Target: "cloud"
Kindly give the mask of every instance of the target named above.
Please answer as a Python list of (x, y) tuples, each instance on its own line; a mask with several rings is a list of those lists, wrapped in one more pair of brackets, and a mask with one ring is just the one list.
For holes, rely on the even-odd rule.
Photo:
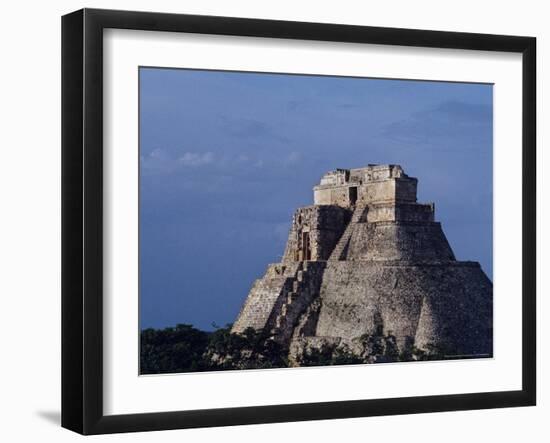
[(193, 152), (186, 152), (177, 159), (178, 164), (190, 167), (196, 167), (205, 165), (209, 164), (213, 162), (215, 158), (212, 152), (199, 153)]
[(293, 99), (295, 100), (289, 100), (286, 105), (288, 111), (296, 111), (301, 109), (308, 105), (310, 101), (308, 100), (303, 99), (299, 100)]
[(140, 169), (146, 174), (153, 174), (171, 168), (171, 160), (169, 155), (164, 149), (156, 147), (148, 153), (140, 156)]
[(473, 104), (456, 101), (446, 101), (437, 106), (432, 112), (437, 112), (447, 116), (455, 121), (474, 123), (488, 123), (492, 118), (492, 107), (488, 105), (478, 104)]
[(390, 123), (383, 130), (383, 135), (396, 140), (415, 142), (425, 142), (436, 141), (440, 143), (442, 139), (459, 139), (463, 142), (471, 143), (486, 141), (491, 137), (492, 121), (492, 107), (488, 105), (467, 103), (456, 101), (446, 101), (433, 108), (413, 113), (408, 118)]
[(285, 163), (290, 165), (299, 163), (302, 157), (300, 152), (292, 151), (286, 158), (286, 159)]
[(216, 182), (216, 186), (220, 186), (219, 181), (223, 178), (245, 182), (265, 182), (271, 180), (280, 180), (281, 174), (293, 174), (296, 169), (303, 166), (305, 159), (302, 152), (295, 150), (288, 151), (282, 148), (278, 150), (264, 150), (257, 148), (249, 148), (249, 152), (234, 152), (230, 149), (220, 151), (212, 149), (206, 151), (169, 148), (156, 148), (143, 154), (140, 163), (141, 173), (145, 176), (155, 176), (164, 175), (169, 176), (182, 175), (181, 182), (188, 187), (205, 186), (205, 182)]
[(183, 168), (196, 168), (208, 165), (214, 163), (216, 158), (213, 152), (198, 152), (188, 151), (176, 157), (170, 150), (158, 147), (140, 157), (140, 167), (142, 172), (146, 175), (169, 174), (174, 173)]
[(268, 139), (277, 141), (283, 143), (289, 142), (289, 139), (276, 130), (270, 125), (265, 122), (256, 119), (246, 118), (229, 118), (225, 117), (221, 117), (225, 131), (234, 137), (242, 139)]
[(164, 159), (166, 158), (166, 154), (164, 150), (160, 148), (155, 148), (149, 153), (148, 157), (152, 159), (160, 159), (158, 160)]

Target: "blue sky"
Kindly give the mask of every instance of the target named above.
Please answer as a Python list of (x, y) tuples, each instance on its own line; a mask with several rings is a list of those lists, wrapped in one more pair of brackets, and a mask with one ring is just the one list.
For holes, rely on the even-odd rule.
[(492, 279), (492, 85), (270, 74), (140, 68), (140, 327), (144, 328), (189, 323), (206, 330), (233, 322), (254, 280), (262, 276), (267, 264), (281, 260), (293, 212), (300, 206), (312, 204), (312, 188), (325, 172), (336, 168), (352, 168), (374, 163), (393, 163), (402, 165), (407, 174), (419, 178), (419, 202), (435, 202), (436, 214), (458, 259), (479, 261), (487, 275)]

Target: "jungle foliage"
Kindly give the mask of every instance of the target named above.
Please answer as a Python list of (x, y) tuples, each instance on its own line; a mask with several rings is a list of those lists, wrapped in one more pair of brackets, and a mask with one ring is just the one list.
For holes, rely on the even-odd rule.
[[(140, 374), (153, 374), (246, 369), (281, 368), (292, 366), (287, 358), (289, 350), (263, 332), (249, 328), (241, 334), (231, 333), (231, 324), (211, 332), (202, 331), (188, 324), (180, 324), (176, 326), (163, 329), (143, 329), (140, 338)], [(325, 344), (317, 348), (306, 348), (297, 357), (293, 366), (320, 366), (424, 360), (438, 360), (448, 358), (440, 349), (419, 350), (412, 346), (405, 352), (399, 352), (395, 336), (379, 334), (373, 335), (364, 335), (359, 338), (353, 350), (345, 345)]]

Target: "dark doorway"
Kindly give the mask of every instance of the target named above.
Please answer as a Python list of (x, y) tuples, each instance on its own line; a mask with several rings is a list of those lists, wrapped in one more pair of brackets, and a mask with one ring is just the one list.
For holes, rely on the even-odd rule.
[(351, 206), (355, 206), (357, 199), (357, 187), (350, 187), (349, 190), (349, 201)]
[(302, 260), (305, 261), (311, 260), (311, 254), (310, 241), (309, 232), (302, 232)]

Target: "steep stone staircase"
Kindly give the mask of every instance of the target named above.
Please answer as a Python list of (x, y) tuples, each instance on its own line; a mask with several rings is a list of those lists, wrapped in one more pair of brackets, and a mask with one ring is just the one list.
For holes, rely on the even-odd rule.
[(303, 293), (304, 283), (307, 273), (308, 262), (300, 262), (298, 269), (294, 277), (287, 282), (287, 289), (283, 295), (283, 302), (278, 313), (275, 318), (273, 331), (274, 335), (286, 335), (284, 331), (287, 329), (291, 329), (299, 314), (296, 309), (299, 302), (300, 295)]
[(354, 211), (350, 221), (347, 226), (334, 249), (329, 257), (329, 261), (338, 261), (344, 259), (345, 252), (350, 240), (355, 226), (361, 219), (366, 209), (366, 205), (358, 205)]
[(309, 262), (305, 261), (300, 263), (297, 271), (294, 277), (289, 283), (288, 289), (283, 296), (283, 301), (274, 319), (273, 323), (272, 334), (276, 337), (278, 341), (287, 342), (291, 339), (294, 329), (300, 318), (307, 308), (318, 295), (322, 275), (325, 265), (321, 262)]
[(243, 306), (237, 320), (234, 325), (232, 331), (238, 333), (243, 332), (247, 326), (259, 330), (269, 326), (269, 320), (273, 311), (280, 302), (280, 298), (292, 285), (300, 265), (298, 262), (293, 264), (283, 265), (274, 264), (269, 266), (265, 276), (263, 278), (256, 280), (250, 292), (246, 302)]

